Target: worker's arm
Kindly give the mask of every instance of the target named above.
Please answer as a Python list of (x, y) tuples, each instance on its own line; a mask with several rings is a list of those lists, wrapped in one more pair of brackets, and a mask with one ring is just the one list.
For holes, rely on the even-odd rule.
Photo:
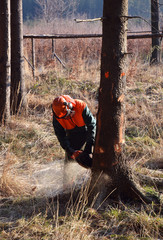
[(88, 134), (86, 142), (86, 145), (84, 151), (85, 152), (89, 154), (92, 152), (92, 146), (93, 146), (95, 141), (96, 127), (96, 120), (89, 109), (88, 106), (86, 106), (83, 111), (82, 115), (88, 130)]
[(55, 133), (60, 144), (63, 149), (67, 151), (66, 152), (70, 155), (72, 155), (74, 152), (74, 148), (73, 150), (70, 146), (70, 143), (66, 135), (65, 129), (61, 126), (61, 125), (56, 119), (54, 115), (53, 116), (53, 125)]

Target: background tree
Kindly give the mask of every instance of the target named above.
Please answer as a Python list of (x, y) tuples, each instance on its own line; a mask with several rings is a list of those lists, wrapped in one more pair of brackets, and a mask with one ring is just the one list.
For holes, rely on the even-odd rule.
[(0, 0), (0, 121), (1, 123), (4, 118), (9, 119), (10, 113), (10, 74), (11, 70), (10, 61), (10, 1), (6, 0)]
[(100, 192), (100, 201), (108, 195), (113, 189), (118, 196), (124, 196), (128, 198), (140, 198), (144, 200), (147, 200), (136, 184), (134, 180), (132, 172), (126, 160), (124, 152), (125, 112), (125, 106), (124, 102), (125, 96), (126, 74), (126, 62), (125, 62), (127, 50), (127, 26), (128, 4), (128, 0), (104, 0), (103, 11), (103, 33), (102, 44), (101, 67), (101, 78), (99, 90), (99, 104), (97, 120), (97, 131), (94, 154), (93, 155), (93, 159), (92, 180), (91, 187), (94, 186), (94, 192), (92, 189), (92, 196)]
[(47, 23), (52, 22), (55, 18), (59, 18), (69, 16), (75, 13), (77, 4), (77, 1), (75, 0), (71, 1), (73, 0), (36, 0), (37, 5), (38, 3), (39, 8), (40, 9), (38, 9), (40, 13), (39, 14)]
[(26, 107), (26, 100), (25, 95), (26, 97), (25, 85), (23, 73), (23, 65), (24, 61), (23, 54), (23, 27), (22, 6), (22, 0), (12, 0), (11, 3), (11, 109), (13, 113), (17, 112), (20, 106), (20, 105)]
[[(151, 28), (152, 34), (156, 34), (159, 33), (159, 28), (160, 30), (159, 23), (159, 0), (151, 0)], [(159, 63), (160, 61), (161, 45), (161, 43), (160, 38), (152, 38), (152, 53), (150, 61), (152, 65), (154, 63)]]

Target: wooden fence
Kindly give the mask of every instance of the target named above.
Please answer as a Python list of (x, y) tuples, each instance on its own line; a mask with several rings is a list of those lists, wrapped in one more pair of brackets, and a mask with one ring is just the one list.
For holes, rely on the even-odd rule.
[[(62, 61), (56, 54), (54, 50), (54, 39), (69, 39), (86, 38), (101, 38), (102, 36), (102, 34), (65, 34), (47, 35), (39, 35), (29, 34), (22, 37), (25, 39), (31, 39), (32, 51), (32, 63), (30, 63), (26, 57), (24, 57), (25, 59), (31, 67), (33, 72), (33, 76), (35, 76), (35, 39), (51, 39), (52, 41), (52, 53), (63, 66), (64, 67), (65, 67), (64, 63)], [(127, 34), (127, 39), (139, 39), (156, 38), (161, 38), (162, 41), (163, 36), (163, 32), (158, 33), (154, 34), (149, 33), (143, 34), (136, 34), (138, 33), (132, 34), (132, 32)], [(139, 33), (141, 33), (140, 31)]]

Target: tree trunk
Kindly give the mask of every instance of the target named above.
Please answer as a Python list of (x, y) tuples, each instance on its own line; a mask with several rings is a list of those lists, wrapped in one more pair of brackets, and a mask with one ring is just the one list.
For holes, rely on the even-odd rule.
[[(124, 101), (125, 97), (126, 71), (125, 61), (127, 49), (127, 25), (128, 5), (128, 0), (104, 0), (103, 13), (103, 34), (102, 45), (101, 68), (101, 78), (99, 90), (99, 105), (97, 119), (97, 130), (94, 154), (93, 155), (92, 179), (91, 186), (95, 186), (91, 196), (95, 195), (99, 193), (100, 202), (110, 193), (108, 192), (113, 190), (119, 195), (127, 197), (140, 197), (145, 200), (146, 199), (142, 193), (138, 189), (133, 179), (132, 173), (125, 159), (124, 150), (125, 112), (124, 114), (125, 106)], [(98, 178), (97, 184), (95, 183)]]
[[(159, 32), (159, 0), (151, 0), (151, 28), (152, 34), (158, 34)], [(161, 43), (160, 38), (152, 38), (152, 53), (151, 58), (150, 60), (151, 64), (155, 64), (160, 63), (161, 59), (160, 60), (161, 56)]]
[(10, 1), (6, 0), (0, 0), (0, 122), (1, 124), (3, 120), (9, 120), (10, 114), (10, 75), (11, 71), (10, 60)]
[(24, 61), (23, 56), (23, 27), (22, 6), (22, 0), (12, 0), (11, 3), (11, 105), (12, 113), (14, 114), (18, 112), (20, 106), (22, 106), (26, 108), (25, 87), (23, 72), (23, 65)]

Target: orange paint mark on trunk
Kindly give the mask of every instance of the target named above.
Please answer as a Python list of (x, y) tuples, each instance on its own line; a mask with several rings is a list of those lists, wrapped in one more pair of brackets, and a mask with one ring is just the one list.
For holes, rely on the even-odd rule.
[(125, 73), (123, 71), (121, 74), (121, 77), (125, 76)]
[(119, 127), (119, 134), (118, 138), (114, 141), (114, 151), (118, 153), (121, 153), (122, 149), (122, 144), (125, 142), (124, 137), (123, 131), (124, 127), (124, 114), (122, 113), (120, 118)]
[(95, 152), (99, 154), (100, 153), (104, 153), (104, 149), (101, 147), (97, 147)]
[(123, 93), (118, 99), (118, 102), (123, 102), (124, 101), (124, 97), (125, 97)]
[(119, 136), (119, 143), (124, 143), (125, 141), (123, 137), (123, 133), (124, 123), (124, 114), (123, 113), (121, 114), (120, 123)]
[(112, 163), (112, 166), (114, 166), (118, 164), (118, 160), (117, 162)]
[(109, 78), (109, 72), (105, 72), (105, 78)]
[(100, 153), (104, 153), (104, 149), (101, 147), (100, 146), (99, 151)]
[(116, 143), (115, 145), (114, 143), (114, 151), (118, 153), (122, 152), (121, 151), (121, 148), (120, 143)]

